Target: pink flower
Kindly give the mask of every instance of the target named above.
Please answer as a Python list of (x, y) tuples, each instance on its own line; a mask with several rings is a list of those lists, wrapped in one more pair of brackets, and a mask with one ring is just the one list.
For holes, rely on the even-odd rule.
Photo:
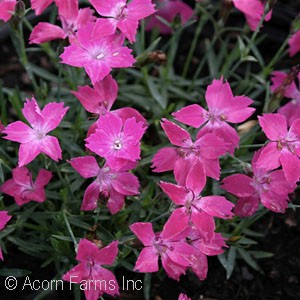
[[(11, 218), (12, 217), (8, 215), (8, 212), (3, 210), (4, 211), (0, 211), (0, 231), (3, 230), (6, 225), (6, 224)], [(3, 260), (3, 255), (0, 247), (0, 259)]]
[[(162, 126), (171, 143), (177, 147), (168, 147), (160, 149), (155, 155), (152, 160), (153, 165), (152, 166), (154, 172), (162, 172), (172, 170), (174, 170), (174, 175), (178, 184), (184, 186), (186, 179), (193, 168), (201, 168), (198, 173), (204, 172), (208, 176), (218, 180), (220, 175), (219, 157), (227, 152), (228, 145), (223, 140), (210, 133), (204, 135), (197, 138), (195, 142), (193, 142), (188, 132), (175, 124), (163, 118)], [(203, 182), (199, 179), (199, 185), (202, 186)]]
[(235, 214), (241, 217), (247, 217), (253, 215), (257, 210), (260, 201), (266, 208), (278, 213), (283, 213), (288, 206), (288, 200), (289, 202), (288, 194), (292, 192), (297, 185), (288, 183), (285, 178), (284, 174), (282, 170), (278, 170), (270, 172), (261, 167), (257, 162), (260, 152), (261, 151), (255, 153), (252, 162), (252, 169), (253, 175), (249, 176), (242, 174), (236, 174), (229, 176), (224, 179), (222, 188), (231, 193), (239, 197), (240, 197), (235, 207)]
[(288, 42), (289, 46), (289, 56), (292, 57), (297, 54), (300, 50), (300, 30), (299, 30), (293, 34), (290, 38)]
[(108, 17), (110, 22), (114, 27), (116, 31), (117, 27), (128, 39), (131, 43), (135, 42), (135, 38), (138, 26), (139, 20), (143, 19), (148, 16), (155, 12), (154, 6), (151, 2), (151, 0), (132, 0), (127, 5), (127, 0), (109, 0), (111, 1), (103, 0), (90, 0), (91, 3), (95, 8), (99, 14), (105, 17)]
[(255, 110), (256, 109), (247, 107), (254, 102), (250, 98), (243, 96), (233, 96), (231, 89), (227, 81), (224, 84), (222, 79), (220, 80), (214, 80), (212, 84), (208, 86), (205, 97), (208, 105), (208, 112), (199, 105), (195, 104), (187, 106), (172, 114), (179, 122), (198, 128), (202, 125), (205, 124), (202, 130), (198, 133), (198, 137), (208, 133), (212, 133), (223, 139), (226, 142), (230, 144), (228, 149), (230, 153), (234, 153), (234, 148), (238, 147), (239, 137), (235, 129), (231, 127), (228, 123), (240, 123), (244, 121), (252, 115)]
[(107, 75), (102, 81), (95, 82), (94, 88), (87, 86), (83, 86), (79, 87), (78, 91), (73, 93), (78, 99), (86, 110), (91, 113), (99, 115), (105, 115), (111, 108), (114, 102), (117, 97), (118, 90), (118, 86), (117, 82), (113, 79), (111, 75)]
[(134, 270), (141, 272), (156, 272), (159, 270), (158, 263), (158, 258), (161, 257), (162, 265), (168, 276), (176, 280), (183, 274), (185, 274), (186, 268), (191, 265), (191, 256), (195, 253), (195, 249), (191, 246), (187, 244), (183, 236), (174, 235), (176, 224), (172, 219), (172, 224), (169, 220), (165, 225), (161, 233), (153, 233), (152, 223), (135, 223), (130, 226), (130, 228), (142, 243), (145, 246), (141, 252), (136, 262)]
[(22, 110), (23, 114), (31, 126), (31, 127), (20, 121), (14, 122), (8, 125), (2, 132), (8, 135), (2, 138), (20, 143), (21, 143), (19, 151), (19, 167), (29, 164), (38, 154), (43, 153), (47, 155), (52, 159), (56, 161), (62, 158), (61, 152), (62, 152), (57, 138), (52, 136), (46, 135), (57, 127), (68, 110), (68, 107), (63, 107), (64, 103), (48, 103), (41, 111), (35, 99), (33, 97), (31, 100), (27, 99)]
[(163, 190), (178, 207), (173, 212), (169, 220), (173, 220), (177, 222), (176, 227), (177, 232), (179, 233), (193, 224), (200, 231), (202, 236), (209, 240), (213, 239), (215, 227), (214, 217), (216, 217), (224, 219), (231, 218), (233, 215), (231, 211), (234, 205), (224, 197), (220, 196), (210, 196), (202, 197), (201, 194), (205, 184), (204, 174), (198, 171), (200, 168), (193, 168), (187, 177), (185, 186), (179, 186), (171, 183), (161, 182), (160, 186)]
[(124, 204), (124, 197), (128, 195), (135, 195), (139, 193), (139, 183), (137, 177), (127, 171), (133, 166), (129, 165), (124, 168), (117, 170), (111, 169), (106, 163), (101, 169), (99, 166), (95, 158), (91, 156), (87, 156), (85, 157), (80, 157), (71, 159), (70, 163), (75, 170), (79, 172), (82, 177), (87, 178), (96, 177), (95, 181), (89, 185), (85, 192), (81, 210), (95, 210), (98, 205), (99, 198), (103, 200), (108, 201), (107, 205), (111, 213), (114, 214), (121, 210)]
[(64, 48), (64, 51), (61, 55), (62, 63), (77, 67), (84, 67), (93, 84), (94, 84), (98, 81), (103, 80), (110, 72), (112, 68), (122, 68), (131, 67), (135, 61), (135, 60), (131, 54), (131, 48), (123, 47), (124, 39), (123, 35), (112, 34), (113, 30), (110, 23), (107, 19), (98, 19), (94, 25), (90, 23), (78, 30), (77, 35), (77, 41), (73, 43), (69, 46)]
[[(300, 118), (300, 92), (297, 86), (295, 81), (293, 81), (290, 85), (286, 86), (283, 87), (284, 95), (287, 98), (291, 98), (292, 100), (278, 109), (278, 113), (279, 113), (285, 116), (288, 122), (289, 127), (295, 119)], [(283, 85), (284, 85), (286, 79), (288, 75), (282, 72), (276, 71), (272, 73), (272, 76), (271, 81), (272, 79), (271, 91), (274, 92)], [(299, 81), (300, 79), (300, 75), (299, 73), (297, 77)]]
[(13, 178), (8, 180), (0, 186), (0, 191), (13, 197), (19, 206), (23, 205), (31, 201), (44, 202), (46, 198), (44, 187), (48, 184), (52, 177), (52, 173), (43, 169), (40, 170), (34, 183), (32, 179), (32, 175), (26, 167), (18, 167), (12, 170), (12, 174)]
[(17, 1), (15, 0), (0, 0), (0, 20), (2, 20), (5, 22), (7, 22), (12, 16), (15, 10), (15, 5), (16, 7)]
[[(233, 3), (236, 8), (245, 14), (246, 19), (249, 26), (252, 31), (256, 30), (263, 16), (265, 8), (265, 5), (259, 0), (233, 0)], [(272, 15), (272, 11), (271, 11), (265, 16), (265, 21), (269, 21), (270, 20)]]
[(178, 298), (178, 300), (191, 300), (191, 298), (190, 298), (186, 295), (182, 293), (181, 293)]
[(97, 130), (85, 140), (87, 148), (107, 160), (108, 165), (112, 168), (121, 168), (128, 162), (134, 162), (140, 158), (140, 141), (146, 129), (142, 122), (137, 122), (134, 117), (128, 119), (123, 123), (121, 118), (116, 115), (108, 112), (106, 115), (101, 117), (97, 122)]
[(36, 15), (40, 15), (51, 3), (55, 1), (56, 0), (31, 0), (31, 6), (33, 10), (35, 10)]
[(114, 296), (119, 295), (119, 288), (117, 280), (112, 272), (102, 267), (102, 265), (112, 265), (114, 262), (118, 252), (118, 242), (114, 241), (104, 248), (100, 249), (93, 243), (86, 239), (81, 239), (79, 243), (76, 258), (80, 263), (63, 275), (62, 279), (71, 283), (75, 283), (80, 284), (80, 289), (84, 291), (87, 300), (96, 300), (105, 293)]
[(64, 39), (68, 37), (75, 40), (75, 35), (76, 31), (87, 24), (87, 23), (92, 22), (96, 19), (93, 15), (93, 11), (88, 8), (82, 9), (78, 9), (78, 0), (65, 0), (63, 1), (58, 1), (58, 11), (60, 20), (62, 24), (62, 28), (56, 25), (51, 24), (46, 22), (40, 22), (34, 27), (32, 31), (29, 39), (31, 44), (38, 44), (50, 41), (56, 39)]
[(292, 184), (299, 180), (300, 174), (300, 162), (299, 158), (300, 152), (300, 119), (295, 119), (288, 131), (287, 128), (287, 122), (285, 116), (278, 114), (265, 114), (261, 117), (258, 117), (260, 125), (269, 140), (268, 144), (262, 148), (261, 152), (257, 160), (257, 165), (267, 171), (276, 169), (281, 165), (283, 169), (284, 175), (287, 181)]
[(158, 28), (162, 34), (172, 34), (172, 29), (159, 20), (156, 16), (158, 16), (164, 19), (170, 23), (174, 20), (175, 17), (179, 15), (181, 20), (181, 24), (184, 25), (192, 17), (193, 13), (193, 9), (181, 0), (156, 0), (157, 6), (157, 12), (153, 15), (148, 18), (146, 28), (147, 30), (151, 30), (153, 28)]

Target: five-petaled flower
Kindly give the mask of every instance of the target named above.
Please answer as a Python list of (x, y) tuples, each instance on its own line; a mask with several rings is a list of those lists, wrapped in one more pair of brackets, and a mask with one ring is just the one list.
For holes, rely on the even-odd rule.
[(84, 291), (87, 300), (96, 300), (105, 293), (114, 296), (119, 295), (119, 288), (118, 283), (113, 273), (105, 268), (101, 265), (111, 265), (113, 264), (118, 253), (118, 242), (114, 241), (107, 246), (100, 249), (92, 242), (86, 239), (81, 239), (79, 243), (76, 258), (80, 263), (65, 274), (63, 275), (62, 279), (71, 283), (76, 283), (80, 284), (80, 288)]
[(52, 159), (56, 161), (62, 158), (62, 152), (57, 137), (49, 136), (48, 133), (57, 127), (68, 110), (68, 106), (64, 108), (64, 103), (54, 103), (56, 102), (48, 103), (42, 111), (33, 97), (31, 100), (27, 98), (22, 111), (24, 116), (30, 124), (30, 126), (21, 121), (17, 121), (9, 124), (2, 132), (7, 135), (2, 138), (21, 143), (19, 151), (19, 167), (29, 164), (33, 160), (41, 153), (48, 155)]
[(31, 201), (44, 202), (46, 198), (44, 187), (48, 184), (52, 177), (52, 172), (42, 169), (38, 173), (35, 183), (32, 179), (32, 175), (26, 167), (18, 167), (12, 170), (12, 178), (7, 181), (0, 186), (0, 191), (13, 197), (18, 205), (20, 206)]

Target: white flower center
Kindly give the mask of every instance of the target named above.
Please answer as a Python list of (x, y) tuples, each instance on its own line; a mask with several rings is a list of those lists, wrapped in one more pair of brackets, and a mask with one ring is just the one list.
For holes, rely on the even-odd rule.
[(102, 52), (100, 53), (96, 56), (96, 59), (100, 60), (101, 59), (104, 57), (104, 53)]
[(122, 147), (121, 141), (118, 139), (116, 141), (115, 139), (114, 145), (115, 146), (113, 146), (115, 150), (120, 150)]

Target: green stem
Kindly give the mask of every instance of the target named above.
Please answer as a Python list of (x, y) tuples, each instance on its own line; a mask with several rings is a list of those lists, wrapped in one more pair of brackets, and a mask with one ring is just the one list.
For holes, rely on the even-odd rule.
[(66, 210), (63, 210), (63, 217), (67, 228), (73, 242), (75, 250), (76, 253), (78, 245), (78, 244), (75, 237), (70, 225), (70, 224), (66, 215)]

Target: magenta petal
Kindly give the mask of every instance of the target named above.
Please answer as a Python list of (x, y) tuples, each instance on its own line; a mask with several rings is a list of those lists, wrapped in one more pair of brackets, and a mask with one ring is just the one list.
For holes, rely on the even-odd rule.
[(178, 121), (184, 124), (192, 126), (196, 128), (199, 128), (207, 119), (205, 118), (206, 110), (205, 110), (200, 106), (196, 104), (192, 104), (187, 106), (172, 114), (175, 118)]
[(280, 160), (283, 170), (286, 180), (290, 183), (295, 183), (299, 180), (300, 176), (300, 160), (298, 156), (297, 155), (287, 151), (286, 151), (281, 154), (280, 159)]
[(255, 108), (247, 107), (249, 105), (253, 103), (253, 102), (250, 98), (243, 96), (234, 96), (232, 102), (227, 109), (224, 110), (224, 114), (226, 115), (226, 122), (236, 123), (240, 123), (244, 121), (250, 117), (255, 111)]
[(0, 2), (0, 20), (2, 20), (5, 22), (7, 22), (12, 16), (15, 10), (15, 5), (16, 7), (17, 1), (15, 0), (4, 0)]
[(0, 230), (3, 230), (7, 223), (12, 217), (13, 216), (8, 215), (8, 211), (0, 211)]
[(213, 111), (216, 109), (220, 109), (221, 111), (228, 106), (228, 104), (232, 101), (233, 97), (233, 95), (230, 86), (228, 82), (223, 83), (223, 79), (218, 80), (213, 80), (212, 84), (208, 86), (206, 92), (205, 96), (207, 104), (209, 108), (209, 111)]
[(31, 99), (27, 98), (26, 97), (26, 102), (24, 103), (24, 107), (22, 110), (22, 112), (27, 121), (30, 123), (33, 128), (40, 128), (41, 124), (43, 124), (44, 121), (43, 118), (40, 108), (36, 100), (32, 97)]
[(287, 124), (286, 119), (283, 115), (279, 114), (264, 114), (262, 117), (258, 116), (259, 123), (266, 135), (269, 139), (274, 141), (278, 139), (279, 138), (285, 137), (287, 133)]
[(112, 180), (112, 185), (115, 190), (119, 193), (125, 195), (135, 195), (139, 193), (139, 182), (137, 177), (131, 173), (127, 172), (123, 172), (118, 174), (115, 180)]
[(275, 195), (275, 194), (271, 192), (269, 193), (263, 193), (261, 196), (261, 203), (267, 208), (277, 213), (284, 213), (285, 211), (288, 207), (288, 203), (289, 199), (287, 195), (284, 196), (280, 195)]
[(55, 0), (57, 1), (58, 11), (60, 18), (61, 18), (70, 22), (74, 22), (77, 17), (78, 13), (78, 0), (67, 0), (59, 1)]
[(185, 205), (185, 199), (188, 194), (188, 192), (186, 188), (185, 187), (176, 185), (171, 183), (163, 182), (161, 180), (160, 185), (160, 186), (162, 189), (169, 197), (175, 204), (180, 205)]
[(64, 103), (63, 102), (59, 103), (52, 102), (45, 105), (44, 109), (42, 110), (42, 114), (44, 119), (43, 126), (44, 132), (47, 133), (57, 128), (65, 115), (69, 108), (70, 107), (64, 107)]
[(45, 22), (39, 22), (33, 29), (31, 33), (29, 38), (30, 44), (39, 44), (51, 41), (57, 39), (65, 39), (67, 36), (63, 29), (58, 26)]
[(170, 147), (166, 147), (159, 150), (154, 156), (152, 160), (152, 164), (153, 172), (162, 172), (169, 171), (174, 169), (174, 165), (177, 157), (177, 153), (175, 148)]
[(70, 270), (62, 276), (62, 278), (63, 280), (79, 284), (81, 281), (86, 279), (88, 271), (85, 267), (85, 264), (83, 263), (79, 263), (81, 264), (77, 265)]
[(53, 1), (54, 3), (54, 0), (31, 0), (31, 6), (33, 10), (34, 8), (36, 15), (40, 15)]
[(35, 135), (34, 130), (24, 123), (20, 121), (18, 121), (11, 123), (5, 127), (5, 129), (1, 132), (8, 135), (2, 137), (5, 139), (21, 143), (27, 143), (32, 141), (35, 139)]
[(293, 121), (289, 130), (289, 133), (291, 133), (298, 137), (299, 140), (300, 134), (300, 118), (298, 118)]
[(161, 123), (161, 125), (162, 127), (169, 139), (172, 144), (178, 146), (185, 146), (192, 145), (192, 143), (190, 135), (187, 131), (182, 128), (171, 122), (166, 119), (163, 119)]
[(136, 122), (140, 122), (143, 123), (143, 126), (147, 126), (147, 120), (142, 116), (140, 112), (137, 111), (137, 110), (130, 107), (126, 107), (118, 109), (112, 111), (112, 113), (118, 115), (122, 120), (124, 124), (126, 120), (130, 118), (135, 118)]
[(149, 273), (153, 272), (157, 272), (159, 270), (158, 263), (158, 257), (157, 252), (154, 246), (149, 246), (151, 247), (147, 247), (143, 248), (136, 262), (134, 269), (136, 271)]
[(182, 158), (183, 157), (178, 157), (174, 165), (174, 176), (176, 181), (178, 185), (185, 186), (186, 184), (186, 180), (188, 175), (191, 170), (192, 167), (195, 162), (195, 160)]
[(39, 147), (39, 143), (34, 141), (34, 142), (27, 143), (25, 144), (21, 144), (19, 150), (19, 161), (18, 163), (19, 167), (25, 166), (26, 165), (36, 158), (36, 156), (40, 154), (41, 152), (40, 148)]
[(117, 22), (117, 26), (120, 30), (128, 39), (131, 43), (135, 42), (136, 38), (135, 38), (137, 31), (138, 26), (138, 22), (137, 20), (129, 19), (125, 19)]
[(99, 196), (100, 190), (100, 188), (99, 183), (98, 183), (95, 181), (89, 185), (84, 194), (84, 197), (82, 205), (80, 209), (85, 211), (94, 210), (97, 208), (97, 204)]
[(62, 151), (61, 149), (57, 138), (52, 136), (45, 136), (42, 140), (41, 144), (40, 145), (40, 151), (44, 153), (49, 156), (49, 157), (55, 161), (62, 159)]
[(281, 163), (280, 164), (279, 158), (281, 154), (280, 150), (278, 149), (277, 144), (276, 142), (271, 142), (262, 148), (259, 156), (256, 162), (256, 165), (262, 168), (267, 170), (271, 170), (275, 169), (279, 167)]
[(95, 157), (91, 156), (84, 156), (82, 157), (72, 158), (69, 162), (74, 169), (84, 178), (96, 177), (97, 176), (100, 169)]
[(228, 192), (240, 197), (252, 196), (255, 191), (251, 184), (253, 181), (253, 179), (243, 174), (234, 174), (223, 179), (223, 183), (222, 188)]
[(211, 133), (208, 133), (198, 138), (197, 139), (195, 144), (200, 147), (201, 154), (204, 158), (209, 159), (214, 159), (218, 158), (226, 153), (228, 144), (224, 143), (224, 140)]
[(242, 218), (248, 217), (253, 215), (258, 209), (259, 205), (259, 199), (257, 195), (252, 195), (254, 196), (244, 197), (240, 198), (236, 204), (234, 210), (234, 214)]
[(124, 195), (119, 193), (113, 189), (110, 192), (110, 197), (108, 201), (107, 206), (111, 214), (115, 214), (119, 212), (122, 208), (124, 205)]
[[(197, 276), (200, 280), (205, 280), (207, 276), (208, 268), (208, 264), (206, 255), (199, 253), (196, 257), (195, 255), (196, 259), (192, 261), (194, 262), (193, 263), (191, 267), (193, 271)], [(187, 300), (189, 299), (187, 298), (186, 298)], [(184, 298), (182, 299), (184, 300)]]
[(152, 224), (150, 223), (137, 222), (129, 226), (131, 230), (138, 238), (143, 244), (145, 246), (151, 246), (153, 243), (155, 239), (155, 233), (154, 235)]
[(32, 175), (26, 167), (17, 167), (12, 170), (13, 178), (13, 179), (15, 182), (17, 184), (24, 187), (31, 187), (32, 185)]
[(52, 177), (53, 176), (51, 172), (43, 169), (41, 169), (38, 174), (36, 179), (35, 184), (36, 188), (39, 189), (43, 188), (48, 184)]
[(231, 218), (233, 215), (231, 211), (233, 209), (234, 205), (234, 204), (227, 200), (225, 197), (221, 196), (209, 196), (205, 197), (202, 197), (199, 202), (199, 205), (197, 202), (197, 207), (202, 208), (200, 209), (204, 211), (208, 214), (212, 216), (222, 218), (224, 219)]
[(214, 237), (215, 225), (215, 223), (213, 217), (204, 212), (198, 212), (200, 211), (194, 209), (192, 212), (191, 217), (192, 220), (197, 229), (203, 234), (206, 238), (211, 239)]
[(166, 254), (162, 256), (162, 265), (168, 276), (173, 279), (179, 281), (180, 276), (183, 274), (185, 274), (185, 272), (187, 268), (188, 267), (184, 266), (174, 263)]
[(200, 194), (200, 193), (203, 189), (206, 183), (206, 173), (203, 165), (204, 164), (199, 161), (196, 161), (193, 165), (190, 171), (187, 176), (186, 181), (186, 187), (190, 188), (196, 195)]
[(184, 231), (187, 227), (189, 223), (189, 216), (186, 212), (185, 206), (181, 208), (179, 208), (175, 209), (165, 224), (162, 231), (161, 236), (163, 239), (167, 239), (170, 240)]
[(95, 260), (98, 264), (105, 265), (112, 265), (114, 262), (118, 253), (118, 241), (113, 241), (113, 242), (106, 246), (107, 247), (102, 248), (98, 251), (96, 255)]
[(297, 54), (300, 50), (300, 30), (297, 31), (297, 32), (292, 35), (288, 42), (289, 46), (289, 53), (290, 57), (291, 57)]

